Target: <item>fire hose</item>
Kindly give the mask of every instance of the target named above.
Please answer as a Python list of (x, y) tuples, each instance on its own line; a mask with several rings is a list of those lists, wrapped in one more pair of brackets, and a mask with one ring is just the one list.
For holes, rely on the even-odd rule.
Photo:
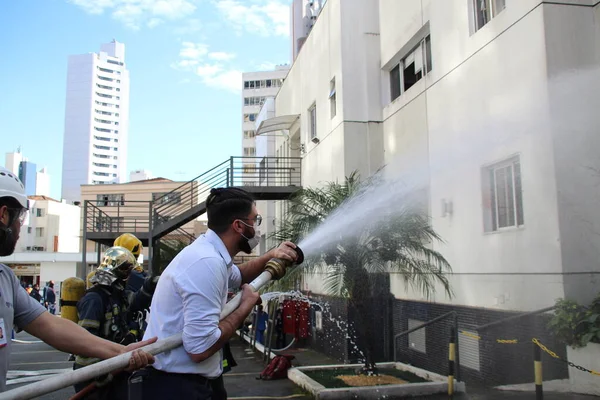
[[(33, 398), (83, 382), (94, 379), (99, 376), (128, 367), (132, 352), (127, 352), (119, 355), (82, 368), (48, 378), (44, 380), (8, 391), (0, 393), (0, 400), (23, 400)], [(290, 261), (273, 258), (266, 263), (265, 270), (249, 284), (256, 292), (272, 280), (280, 280), (285, 274), (287, 268), (293, 266)], [(177, 348), (183, 344), (181, 332), (155, 342), (142, 348), (147, 353), (155, 355)], [(238, 308), (241, 302), (241, 292), (226, 303), (220, 315), (221, 321)], [(305, 256), (297, 246), (296, 251), (298, 255), (296, 265), (303, 262)]]

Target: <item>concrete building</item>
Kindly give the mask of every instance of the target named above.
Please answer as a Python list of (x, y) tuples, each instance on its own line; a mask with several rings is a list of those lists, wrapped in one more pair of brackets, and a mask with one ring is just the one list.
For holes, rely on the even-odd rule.
[[(585, 0), (554, 3), (537, 0), (446, 0), (442, 1), (382, 0), (373, 3), (356, 0), (328, 0), (307, 37), (275, 101), (276, 118), (264, 122), (257, 135), (277, 130), (276, 146), (279, 155), (302, 157), (302, 186), (317, 187), (328, 181), (340, 181), (354, 170), (367, 177), (386, 164), (386, 172), (411, 182), (419, 191), (434, 228), (445, 241), (433, 245), (451, 263), (454, 273), (447, 275), (455, 295), (450, 299), (440, 289), (430, 299), (406, 286), (401, 276), (391, 274), (389, 285), (394, 301), (393, 330), (394, 334), (451, 311), (457, 312), (459, 324), (463, 329), (524, 312), (552, 306), (557, 298), (565, 297), (587, 303), (598, 293), (600, 225), (598, 172), (600, 168), (599, 114), (600, 56), (597, 2)], [(461, 361), (470, 377), (480, 381), (494, 374), (494, 382), (513, 382), (530, 367), (500, 360), (518, 350), (486, 346), (460, 335)], [(433, 326), (405, 339), (394, 357), (434, 371), (445, 362), (425, 348), (434, 342), (447, 340)], [(507, 336), (528, 334), (546, 323), (520, 320), (499, 327)], [(303, 289), (315, 294), (323, 294), (323, 275), (305, 276)], [(567, 371), (551, 365), (546, 379), (562, 379)], [(387, 335), (380, 343), (390, 343)]]
[[(135, 234), (148, 231), (149, 207), (151, 201), (158, 200), (170, 205), (176, 205), (181, 203), (180, 192), (165, 196), (185, 183), (159, 177), (147, 180), (111, 185), (81, 185), (81, 196), (82, 202), (90, 200), (89, 213), (90, 219), (89, 223), (94, 223), (93, 217), (94, 211), (114, 218), (115, 225), (111, 228), (115, 232), (127, 232)], [(203, 228), (197, 225), (205, 221), (206, 217), (201, 217), (181, 227), (178, 233), (195, 237), (195, 233), (201, 232)], [(87, 246), (88, 253), (97, 249), (94, 242), (88, 241)], [(144, 248), (144, 259), (148, 258), (147, 248)], [(102, 223), (96, 218), (95, 223)], [(202, 193), (203, 188), (197, 190)], [(200, 201), (199, 197), (194, 204)], [(175, 231), (174, 235), (179, 234)]]
[(22, 154), (20, 148), (15, 152), (10, 152), (6, 153), (5, 158), (5, 168), (9, 169), (11, 172), (18, 176), (19, 174), (19, 169), (21, 161), (24, 159)]
[(6, 153), (5, 160), (5, 167), (17, 175), (24, 185), (28, 196), (50, 196), (50, 176), (47, 172), (46, 166), (38, 171), (36, 164), (24, 157), (20, 148), (15, 152)]
[(69, 202), (80, 201), (80, 184), (108, 184), (124, 182), (127, 178), (127, 153), (129, 110), (129, 74), (125, 62), (125, 44), (114, 41), (101, 45), (100, 53), (90, 53), (70, 56), (68, 61), (63, 158), (62, 187), (62, 197)]
[(20, 162), (19, 167), (19, 173), (18, 175), (25, 188), (26, 193), (28, 196), (32, 196), (36, 194), (37, 167), (35, 163), (25, 160)]
[(314, 25), (323, 6), (326, 2), (326, 0), (293, 0), (290, 9), (290, 28), (291, 60), (295, 61), (296, 58)]
[[(600, 189), (591, 171), (599, 167), (599, 140), (593, 133), (600, 124), (589, 102), (597, 96), (582, 96), (598, 81), (595, 69), (599, 66), (597, 11), (589, 1), (573, 1), (568, 4), (550, 4), (537, 0), (436, 1), (380, 0), (377, 8), (360, 0), (328, 0), (276, 97), (276, 116), (290, 118), (284, 134), (277, 137), (279, 155), (303, 156), (303, 186), (318, 186), (324, 182), (339, 180), (355, 170), (366, 177), (385, 164), (394, 164), (395, 174), (420, 175), (433, 226), (447, 242), (435, 246), (453, 265), (454, 274), (449, 277), (456, 296), (448, 300), (440, 290), (431, 301), (456, 305), (509, 310), (530, 311), (553, 305), (556, 298), (565, 296), (587, 302), (598, 292), (592, 276), (600, 270), (597, 261), (600, 236), (592, 234), (600, 229), (600, 216), (590, 199), (598, 198)], [(423, 300), (422, 295), (407, 289), (400, 278), (392, 278), (391, 291), (396, 297)], [(307, 278), (305, 289), (322, 292), (321, 277)]]
[(46, 197), (50, 196), (50, 176), (47, 171), (46, 166), (37, 172), (36, 177), (36, 191), (35, 195), (38, 196), (46, 196)]
[(288, 72), (289, 66), (285, 65), (280, 65), (273, 71), (264, 71), (243, 73), (242, 108), (242, 155), (246, 157), (256, 157), (255, 128), (256, 118), (263, 104), (268, 97), (274, 97), (278, 92)]
[(131, 171), (129, 177), (129, 182), (133, 182), (146, 180), (153, 179), (153, 176), (151, 172), (147, 170), (134, 170), (136, 171)]
[(52, 280), (59, 282), (71, 276), (76, 276), (76, 264), (81, 261), (80, 244), (80, 207), (67, 204), (45, 196), (28, 196), (30, 210), (21, 228), (20, 235), (14, 252), (11, 256), (0, 258), (1, 262), (12, 268), (17, 276), (29, 284), (46, 282)]

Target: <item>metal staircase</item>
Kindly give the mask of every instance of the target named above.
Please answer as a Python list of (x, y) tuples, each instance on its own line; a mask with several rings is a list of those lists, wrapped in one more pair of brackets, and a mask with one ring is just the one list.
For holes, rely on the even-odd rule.
[[(256, 200), (284, 200), (301, 188), (301, 159), (282, 157), (230, 157), (230, 158), (159, 198), (149, 201), (129, 201), (125, 199), (118, 201), (97, 201), (85, 200), (83, 206), (83, 244), (89, 240), (110, 247), (116, 237), (127, 232), (135, 234), (149, 250), (149, 264), (152, 264), (152, 248), (156, 245), (158, 240), (170, 240), (182, 238), (191, 242), (194, 238), (194, 232), (183, 228), (188, 224), (206, 212), (205, 200), (213, 187), (239, 187), (253, 194)], [(84, 250), (82, 262), (86, 265), (86, 254)]]

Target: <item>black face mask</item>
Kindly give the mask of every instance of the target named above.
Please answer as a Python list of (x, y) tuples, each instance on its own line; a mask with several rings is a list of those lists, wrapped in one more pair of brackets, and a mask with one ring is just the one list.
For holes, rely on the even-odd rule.
[(0, 257), (12, 255), (16, 247), (17, 239), (14, 233), (12, 228), (7, 226), (0, 222)]

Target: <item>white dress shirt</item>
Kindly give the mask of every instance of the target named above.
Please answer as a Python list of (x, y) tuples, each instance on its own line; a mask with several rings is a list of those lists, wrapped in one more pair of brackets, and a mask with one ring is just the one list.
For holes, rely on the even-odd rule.
[(159, 340), (183, 331), (183, 346), (155, 356), (154, 368), (167, 372), (197, 374), (210, 378), (216, 378), (222, 374), (222, 359), (221, 352), (217, 352), (203, 362), (195, 363), (188, 354), (198, 354), (207, 350), (219, 339), (221, 332), (218, 327), (220, 313), (227, 300), (228, 287), (240, 287), (242, 280), (241, 273), (238, 267), (233, 265), (231, 257), (219, 236), (211, 230), (208, 231), (180, 252), (171, 262), (162, 274), (152, 299), (149, 321), (144, 337), (146, 339), (156, 336)]

